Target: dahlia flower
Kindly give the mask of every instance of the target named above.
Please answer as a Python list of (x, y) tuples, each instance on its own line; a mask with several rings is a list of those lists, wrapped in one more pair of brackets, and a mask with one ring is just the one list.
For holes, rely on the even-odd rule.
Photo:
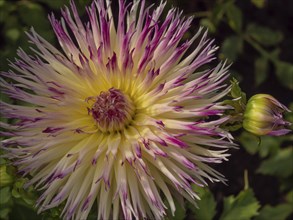
[[(219, 101), (230, 89), (224, 82), (228, 76), (228, 66), (222, 63), (205, 70), (204, 65), (215, 59), (214, 54), (216, 50), (212, 40), (207, 39), (207, 33), (200, 28), (192, 39), (181, 42), (183, 36), (191, 25), (192, 18), (182, 18), (178, 9), (170, 9), (164, 19), (160, 19), (165, 3), (161, 2), (157, 8), (145, 7), (145, 0), (135, 1), (128, 5), (120, 0), (118, 16), (112, 15), (110, 1), (96, 0), (86, 9), (90, 20), (84, 25), (80, 19), (74, 1), (71, 2), (71, 10), (66, 7), (62, 10), (62, 21), (56, 19), (54, 15), (48, 16), (63, 51), (57, 49), (40, 36), (32, 29), (28, 36), (33, 45), (34, 57), (20, 49), (17, 54), (20, 58), (11, 64), (13, 71), (1, 73), (7, 80), (1, 79), (2, 90), (12, 98), (19, 101), (12, 104), (1, 102), (3, 116), (12, 120), (11, 124), (1, 123), (4, 130), (1, 134), (8, 138), (1, 143), (6, 155), (18, 169), (19, 174), (31, 178), (25, 187), (32, 185), (42, 193), (36, 204), (39, 212), (62, 205), (63, 211), (60, 216), (65, 219), (86, 219), (95, 202), (97, 206), (98, 219), (117, 219), (121, 210), (125, 219), (139, 219), (143, 218), (162, 219), (169, 208), (173, 214), (175, 210), (174, 200), (181, 196), (194, 203), (199, 196), (192, 190), (191, 184), (202, 186), (207, 184), (206, 180), (215, 181), (226, 181), (222, 175), (206, 164), (213, 163), (220, 163), (228, 157), (227, 149), (233, 145), (230, 134), (219, 127), (228, 118), (222, 115), (226, 107)], [(194, 48), (189, 55), (184, 54), (190, 48)]]
[(276, 136), (285, 135), (291, 131), (285, 127), (290, 126), (290, 123), (284, 120), (282, 114), (287, 111), (288, 112), (290, 111), (287, 107), (282, 104), (272, 96), (267, 94), (258, 94), (251, 97), (248, 102), (246, 108), (244, 115), (243, 123), (243, 127), (248, 131), (259, 136), (264, 135)]

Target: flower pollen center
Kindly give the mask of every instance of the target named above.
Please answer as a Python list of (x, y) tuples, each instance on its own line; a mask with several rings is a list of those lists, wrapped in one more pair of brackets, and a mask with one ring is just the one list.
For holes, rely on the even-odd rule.
[(134, 106), (128, 95), (124, 94), (119, 90), (114, 88), (112, 88), (107, 91), (101, 92), (99, 96), (89, 98), (95, 101), (91, 108), (89, 111), (97, 123), (97, 125), (101, 131), (106, 132), (118, 131), (124, 128), (128, 124), (129, 124), (132, 118), (134, 111)]

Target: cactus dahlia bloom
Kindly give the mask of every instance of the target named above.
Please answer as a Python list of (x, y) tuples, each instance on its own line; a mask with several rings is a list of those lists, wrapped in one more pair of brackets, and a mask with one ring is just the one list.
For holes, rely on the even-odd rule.
[[(219, 101), (230, 89), (223, 83), (228, 76), (225, 64), (218, 64), (215, 68), (204, 70), (199, 68), (213, 60), (216, 48), (206, 37), (206, 32), (201, 37), (201, 28), (192, 39), (185, 42), (179, 42), (192, 23), (192, 18), (180, 18), (181, 13), (174, 9), (170, 10), (165, 19), (159, 19), (166, 3), (162, 3), (155, 9), (145, 8), (145, 1), (136, 1), (128, 5), (119, 0), (119, 13), (117, 17), (113, 16), (109, 1), (95, 0), (87, 10), (89, 22), (84, 25), (80, 19), (75, 5), (71, 2), (71, 12), (67, 7), (62, 11), (63, 17), (60, 22), (51, 14), (50, 20), (63, 52), (58, 50), (46, 41), (33, 30), (28, 35), (31, 41), (36, 47), (34, 56), (27, 55), (22, 49), (18, 51), (19, 58), (10, 66), (15, 70), (1, 74), (9, 80), (1, 80), (2, 91), (12, 98), (21, 101), (13, 104), (1, 103), (4, 117), (14, 119), (12, 124), (1, 123), (4, 130), (2, 134), (8, 137), (2, 143), (7, 155), (18, 169), (20, 174), (29, 176), (30, 180), (26, 186), (33, 185), (43, 193), (36, 202), (40, 212), (61, 205), (63, 208), (62, 217), (66, 219), (86, 219), (95, 202), (97, 206), (98, 219), (117, 219), (121, 209), (125, 219), (139, 219), (143, 218), (162, 219), (168, 207), (173, 214), (175, 210), (174, 200), (181, 196), (192, 202), (198, 197), (191, 187), (192, 183), (202, 186), (207, 184), (205, 179), (212, 181), (224, 181), (224, 177), (206, 164), (209, 163), (221, 163), (228, 155), (226, 150), (234, 144), (230, 142), (230, 135), (218, 127), (226, 118), (220, 116), (225, 108)], [(195, 48), (189, 55), (183, 55), (194, 42), (198, 42)]]

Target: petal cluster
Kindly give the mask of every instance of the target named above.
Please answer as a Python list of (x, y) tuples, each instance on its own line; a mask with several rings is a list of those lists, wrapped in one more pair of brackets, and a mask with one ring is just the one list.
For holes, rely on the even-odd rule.
[(20, 58), (11, 64), (12, 70), (1, 74), (7, 80), (1, 79), (2, 91), (14, 99), (14, 103), (1, 102), (1, 113), (13, 123), (1, 123), (4, 130), (1, 134), (8, 137), (2, 143), (2, 148), (6, 150), (6, 156), (11, 159), (21, 175), (31, 176), (26, 186), (33, 185), (43, 193), (36, 202), (40, 212), (60, 205), (64, 207), (61, 215), (65, 219), (86, 219), (91, 209), (97, 209), (98, 219), (117, 219), (121, 211), (125, 219), (162, 219), (166, 214), (166, 208), (175, 211), (174, 198), (183, 197), (194, 203), (197, 197), (190, 184), (207, 185), (206, 179), (213, 181), (226, 181), (222, 175), (207, 165), (209, 163), (220, 163), (230, 155), (226, 151), (233, 145), (230, 134), (218, 127), (228, 118), (221, 116), (226, 107), (219, 101), (231, 89), (224, 83), (228, 76), (228, 66), (222, 63), (212, 67), (207, 66), (214, 58), (216, 48), (201, 27), (192, 39), (182, 42), (182, 38), (192, 23), (192, 18), (181, 18), (182, 13), (175, 9), (169, 10), (165, 18), (161, 18), (165, 3), (161, 2), (157, 8), (146, 7), (144, 0), (127, 4), (120, 0), (118, 17), (112, 13), (110, 1), (96, 0), (86, 9), (89, 19), (87, 23), (83, 23), (79, 17), (75, 4), (71, 1), (71, 10), (66, 7), (62, 12), (63, 18), (57, 20), (54, 15), (48, 16), (61, 46), (61, 52), (32, 30), (27, 35), (35, 47), (31, 49), (35, 55), (29, 55), (20, 49), (17, 54)]

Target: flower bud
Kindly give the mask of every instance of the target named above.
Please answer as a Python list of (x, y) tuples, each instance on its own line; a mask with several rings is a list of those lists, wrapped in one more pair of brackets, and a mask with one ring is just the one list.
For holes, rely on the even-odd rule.
[(286, 134), (291, 131), (285, 127), (290, 125), (290, 123), (284, 120), (282, 114), (286, 111), (291, 111), (287, 107), (283, 105), (273, 97), (267, 94), (257, 94), (250, 98), (248, 102), (245, 110), (243, 124), (243, 128), (252, 133), (259, 136), (264, 135), (278, 136)]

